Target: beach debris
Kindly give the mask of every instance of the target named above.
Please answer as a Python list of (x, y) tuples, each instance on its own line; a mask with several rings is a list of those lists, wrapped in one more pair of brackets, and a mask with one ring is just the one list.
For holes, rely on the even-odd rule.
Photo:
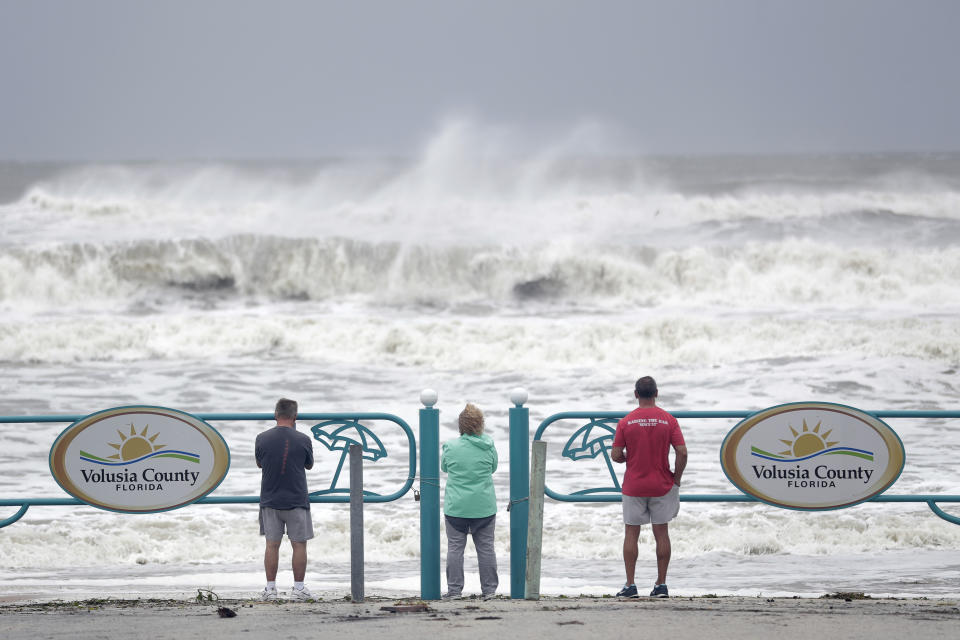
[(855, 600), (859, 600), (872, 599), (872, 597), (862, 592), (835, 592), (837, 593), (827, 594), (819, 597), (822, 599), (841, 599), (849, 602)]
[(584, 625), (584, 623), (580, 621), (576, 620), (572, 620), (570, 621), (566, 621), (556, 622), (556, 624), (561, 626), (566, 625)]
[(216, 593), (209, 589), (197, 588), (198, 593), (195, 600), (199, 603), (219, 601), (219, 597)]
[[(206, 589), (198, 588), (197, 591), (196, 601), (201, 604), (208, 603), (215, 603), (219, 601), (219, 595), (210, 589)], [(218, 606), (216, 612), (220, 618), (232, 618), (237, 616), (236, 612), (228, 607)]]
[(408, 613), (427, 612), (431, 610), (428, 605), (424, 603), (425, 604), (412, 604), (388, 606), (381, 607), (380, 610), (395, 613)]

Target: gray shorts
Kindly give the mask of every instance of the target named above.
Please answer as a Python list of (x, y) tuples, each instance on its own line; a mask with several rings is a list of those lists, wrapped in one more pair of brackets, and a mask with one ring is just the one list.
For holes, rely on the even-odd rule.
[(623, 495), (622, 500), (623, 515), (624, 523), (628, 525), (657, 524), (664, 524), (675, 518), (679, 511), (679, 486), (675, 485), (664, 495), (657, 497), (639, 497)]
[(260, 534), (265, 536), (268, 541), (275, 542), (282, 540), (285, 530), (291, 542), (304, 542), (314, 537), (312, 518), (309, 510), (305, 508), (296, 508), (284, 510), (280, 510), (267, 507), (261, 507), (259, 516), (260, 528)]

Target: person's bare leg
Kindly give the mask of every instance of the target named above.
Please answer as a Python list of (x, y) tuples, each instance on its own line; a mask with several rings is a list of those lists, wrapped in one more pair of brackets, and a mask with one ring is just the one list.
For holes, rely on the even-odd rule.
[(278, 570), (279, 552), (281, 541), (273, 541), (267, 540), (264, 555), (264, 566), (267, 582), (275, 582)]
[(668, 567), (671, 557), (671, 545), (668, 530), (668, 524), (653, 524), (652, 529), (656, 544), (656, 552), (658, 573), (657, 584), (666, 584), (666, 576)]
[(638, 540), (641, 528), (641, 525), (625, 525), (625, 529), (623, 547), (623, 555), (626, 577), (626, 585), (635, 584), (635, 572), (638, 555)]
[(293, 573), (295, 582), (303, 582), (305, 575), (307, 563), (307, 541), (295, 542), (291, 541), (292, 551), (293, 549), (292, 565)]

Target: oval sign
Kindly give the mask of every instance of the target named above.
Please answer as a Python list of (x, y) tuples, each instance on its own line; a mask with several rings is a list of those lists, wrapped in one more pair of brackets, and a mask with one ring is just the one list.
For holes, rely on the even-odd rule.
[(147, 513), (170, 510), (193, 503), (214, 490), (223, 480), (229, 467), (229, 450), (222, 436), (212, 427), (195, 416), (173, 409), (148, 406), (131, 406), (109, 409), (92, 414), (76, 422), (63, 431), (51, 447), (49, 462), (52, 475), (65, 491), (83, 502), (102, 509), (128, 513)]
[(849, 507), (867, 500), (883, 492), (896, 481), (904, 468), (905, 452), (899, 436), (881, 420), (862, 411), (842, 405), (818, 402), (800, 402), (771, 407), (747, 417), (728, 433), (721, 448), (721, 464), (729, 480), (742, 491), (774, 506), (805, 510), (825, 510)]

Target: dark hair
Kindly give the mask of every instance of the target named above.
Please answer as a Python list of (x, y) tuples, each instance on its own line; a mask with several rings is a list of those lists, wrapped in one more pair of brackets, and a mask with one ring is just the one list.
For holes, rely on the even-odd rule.
[(298, 412), (298, 405), (296, 401), (285, 398), (282, 398), (277, 401), (275, 409), (275, 417), (286, 419), (296, 419)]
[(638, 398), (655, 398), (658, 394), (658, 390), (656, 382), (651, 376), (645, 376), (638, 379), (635, 384), (635, 393)]

